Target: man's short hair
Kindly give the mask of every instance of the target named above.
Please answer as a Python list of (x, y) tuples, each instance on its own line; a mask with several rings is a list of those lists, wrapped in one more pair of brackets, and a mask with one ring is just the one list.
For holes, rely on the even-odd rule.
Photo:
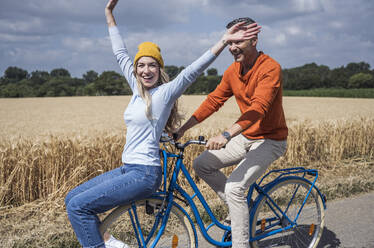
[(226, 25), (227, 30), (228, 29), (232, 27), (234, 25), (240, 22), (245, 22), (246, 25), (249, 25), (256, 22), (252, 19), (248, 17), (240, 17), (242, 18), (238, 18), (232, 21)]

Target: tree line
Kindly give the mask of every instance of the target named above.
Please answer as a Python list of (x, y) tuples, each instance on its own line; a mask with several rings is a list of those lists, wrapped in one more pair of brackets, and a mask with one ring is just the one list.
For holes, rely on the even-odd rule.
[[(15, 66), (10, 66), (5, 70), (4, 74), (0, 79), (0, 97), (44, 97), (67, 96), (128, 95), (132, 93), (124, 77), (120, 74), (114, 71), (105, 71), (100, 74), (92, 70), (88, 71), (82, 75), (82, 78), (72, 77), (68, 70), (61, 68), (52, 69), (50, 72), (37, 70), (30, 73), (26, 70)], [(345, 89), (374, 88), (374, 70), (370, 70), (370, 65), (364, 61), (357, 63), (350, 63), (344, 66), (332, 69), (327, 66), (314, 63), (306, 64), (302, 66), (289, 69), (283, 69), (283, 87), (287, 90), (304, 90), (322, 88), (340, 88)], [(207, 94), (215, 89), (222, 77), (215, 68), (210, 68), (206, 72), (199, 76), (195, 82), (188, 88), (185, 94)], [(169, 75), (171, 79), (175, 78), (185, 67), (169, 66), (165, 66), (165, 70)]]

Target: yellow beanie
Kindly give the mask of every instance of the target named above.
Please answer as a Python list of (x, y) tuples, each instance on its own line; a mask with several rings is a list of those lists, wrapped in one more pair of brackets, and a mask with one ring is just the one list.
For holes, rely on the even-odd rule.
[(145, 56), (154, 58), (160, 65), (163, 69), (164, 65), (163, 59), (161, 55), (161, 50), (155, 43), (149, 42), (142, 42), (138, 47), (138, 51), (134, 59), (134, 66), (141, 57)]

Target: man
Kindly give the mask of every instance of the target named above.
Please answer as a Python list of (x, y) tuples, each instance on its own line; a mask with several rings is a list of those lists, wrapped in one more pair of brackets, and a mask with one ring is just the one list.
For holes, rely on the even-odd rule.
[[(209, 139), (206, 146), (207, 150), (194, 160), (194, 167), (196, 174), (209, 184), (215, 191), (228, 205), (232, 231), (232, 248), (249, 247), (249, 211), (246, 199), (246, 192), (252, 183), (266, 171), (270, 164), (284, 154), (286, 150), (286, 141), (288, 133), (282, 105), (282, 86), (281, 67), (276, 61), (267, 55), (257, 50), (258, 36), (249, 40), (229, 43), (229, 49), (235, 60), (224, 73), (222, 80), (215, 90), (207, 96), (205, 100), (178, 132), (178, 139), (190, 128), (201, 122), (218, 110), (231, 96), (235, 96), (241, 115), (237, 121), (229, 128), (220, 134)], [(249, 25), (256, 22), (249, 18), (239, 18), (227, 24), (226, 28), (244, 21)], [(228, 179), (219, 169), (238, 164)]]

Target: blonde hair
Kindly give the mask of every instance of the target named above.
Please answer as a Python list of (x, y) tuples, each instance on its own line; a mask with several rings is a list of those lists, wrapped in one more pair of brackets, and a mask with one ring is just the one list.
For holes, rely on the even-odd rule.
[[(139, 93), (146, 105), (146, 108), (145, 113), (148, 120), (152, 120), (153, 119), (152, 112), (152, 97), (150, 94), (148, 89), (144, 87), (144, 86), (138, 77), (136, 71), (137, 65), (135, 65), (135, 68), (134, 73), (137, 80), (137, 85)], [(183, 117), (178, 111), (178, 101), (176, 100), (171, 110), (170, 115), (167, 122), (165, 127), (165, 131), (169, 132), (173, 132), (177, 130), (177, 129), (181, 124)], [(160, 72), (159, 76), (160, 74), (159, 80), (156, 87), (169, 82), (169, 77), (168, 75), (162, 67), (159, 68)]]

